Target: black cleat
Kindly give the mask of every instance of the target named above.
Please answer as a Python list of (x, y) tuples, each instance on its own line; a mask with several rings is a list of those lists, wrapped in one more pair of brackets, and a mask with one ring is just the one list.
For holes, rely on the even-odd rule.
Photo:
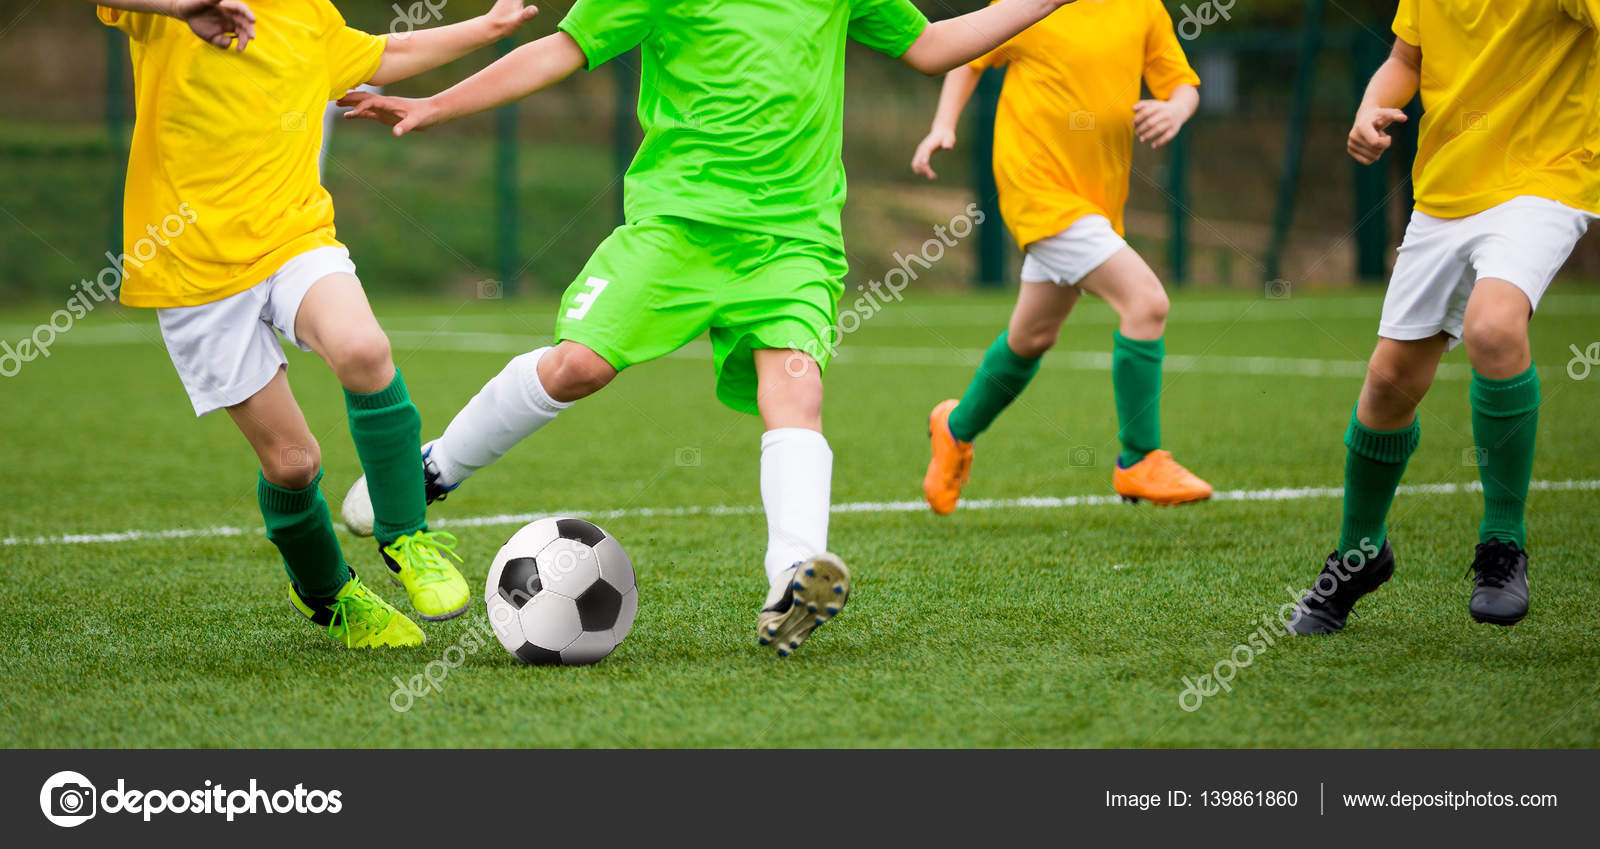
[(1347, 564), (1336, 551), (1329, 555), (1312, 589), (1299, 604), (1294, 615), (1286, 624), (1288, 632), (1303, 635), (1327, 634), (1342, 630), (1354, 605), (1363, 596), (1375, 590), (1393, 576), (1396, 561), (1387, 539), (1377, 555), (1363, 564)]
[(1527, 580), (1528, 555), (1514, 543), (1498, 540), (1477, 544), (1475, 558), (1469, 569), (1474, 575), (1475, 587), (1469, 605), (1470, 616), (1477, 622), (1508, 626), (1515, 625), (1525, 617), (1529, 610), (1529, 592)]

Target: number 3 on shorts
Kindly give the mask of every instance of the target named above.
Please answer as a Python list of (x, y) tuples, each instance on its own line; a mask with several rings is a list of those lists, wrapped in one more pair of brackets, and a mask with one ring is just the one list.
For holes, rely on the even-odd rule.
[(608, 280), (590, 275), (584, 284), (588, 291), (577, 293), (573, 298), (575, 305), (566, 312), (566, 318), (574, 320), (582, 320), (592, 307), (596, 300), (609, 284)]

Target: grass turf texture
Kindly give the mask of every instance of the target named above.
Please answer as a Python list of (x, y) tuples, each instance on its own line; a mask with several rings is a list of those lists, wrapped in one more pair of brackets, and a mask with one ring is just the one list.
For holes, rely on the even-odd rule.
[[(639, 571), (642, 601), (634, 632), (610, 659), (590, 668), (526, 668), (491, 641), (403, 714), (389, 707), (395, 678), (411, 679), (473, 629), (487, 635), (482, 604), (452, 623), (428, 623), (425, 649), (359, 654), (334, 646), (290, 611), (276, 554), (258, 532), (252, 454), (224, 415), (195, 421), (154, 331), (153, 314), (100, 309), (4, 384), (4, 467), (6, 562), (0, 744), (8, 746), (1355, 746), (1592, 747), (1600, 745), (1600, 693), (1596, 684), (1600, 490), (1533, 492), (1530, 507), (1533, 614), (1511, 630), (1470, 623), (1465, 608), (1481, 498), (1475, 493), (1400, 495), (1390, 522), (1400, 570), (1339, 636), (1276, 642), (1194, 713), (1179, 709), (1180, 678), (1209, 672), (1311, 578), (1337, 537), (1338, 499), (1218, 502), (1170, 509), (1115, 504), (1067, 508), (835, 514), (831, 540), (858, 578), (850, 607), (788, 661), (753, 645), (765, 531), (761, 515), (621, 516), (599, 520), (625, 543)], [(1371, 349), (1378, 297), (1296, 295), (1288, 300), (1177, 295), (1168, 355), (1202, 357), (1200, 368), (1167, 370), (1163, 433), (1175, 455), (1222, 490), (1339, 485), (1344, 427), (1360, 377), (1214, 373), (1204, 367), (1251, 357), (1362, 361)], [(432, 510), (435, 520), (504, 513), (758, 504), (758, 422), (718, 406), (702, 344), (629, 372)], [(915, 500), (926, 457), (924, 414), (936, 400), (959, 394), (980, 352), (1004, 324), (1010, 293), (912, 297), (865, 321), (829, 375), (826, 420), (836, 457), (835, 502)], [(1028, 393), (981, 439), (969, 499), (1108, 493), (1116, 446), (1109, 373), (1065, 352), (1109, 353), (1113, 314), (1086, 300)], [(514, 353), (537, 345), (553, 324), (552, 302), (377, 299), (430, 437)], [(1568, 344), (1589, 345), (1600, 298), (1569, 284), (1549, 296), (1534, 324), (1535, 353), (1545, 375), (1535, 479), (1599, 480), (1600, 380), (1567, 377)], [(1406, 483), (1474, 482), (1464, 352), (1456, 350), (1422, 410), (1423, 438)], [(358, 470), (337, 385), (313, 356), (291, 353), (291, 380), (323, 447), (328, 498), (336, 506)], [(243, 535), (83, 544), (27, 542), (34, 536), (216, 526), (250, 529)], [(446, 527), (460, 534), (468, 579), (480, 587), (491, 556), (514, 526)], [(346, 555), (381, 593), (401, 604), (369, 541), (345, 537)], [(0, 337), (14, 342), (57, 306), (43, 303), (0, 312)]]

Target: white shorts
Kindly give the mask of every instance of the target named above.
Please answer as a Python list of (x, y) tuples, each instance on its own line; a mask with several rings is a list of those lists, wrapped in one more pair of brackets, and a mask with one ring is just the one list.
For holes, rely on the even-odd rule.
[(195, 306), (157, 309), (158, 321), (167, 350), (198, 416), (241, 403), (263, 389), (288, 362), (274, 330), (303, 350), (311, 349), (294, 337), (294, 323), (301, 301), (313, 284), (333, 273), (356, 274), (347, 248), (337, 246), (314, 249), (289, 260), (267, 279), (246, 290), (220, 300)]
[(1021, 280), (1029, 282), (1050, 282), (1060, 285), (1074, 285), (1105, 262), (1126, 245), (1125, 240), (1117, 234), (1106, 217), (1098, 215), (1087, 215), (1078, 219), (1061, 232), (1031, 243), (1027, 246), (1021, 272)]
[(1400, 247), (1383, 306), (1379, 336), (1399, 340), (1427, 339), (1441, 332), (1449, 334), (1451, 349), (1460, 343), (1467, 303), (1477, 280), (1487, 278), (1503, 279), (1523, 291), (1534, 309), (1594, 216), (1553, 200), (1531, 196), (1519, 196), (1476, 214), (1458, 219), (1442, 219), (1414, 210)]

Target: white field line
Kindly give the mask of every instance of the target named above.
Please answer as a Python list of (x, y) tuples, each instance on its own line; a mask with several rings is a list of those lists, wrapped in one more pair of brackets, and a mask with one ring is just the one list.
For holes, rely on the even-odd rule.
[[(760, 515), (764, 511), (760, 505), (716, 505), (654, 508), (631, 508), (591, 511), (555, 511), (438, 519), (429, 523), (433, 527), (486, 527), (522, 525), (544, 516), (563, 515), (594, 519), (714, 517)], [(10, 536), (0, 539), (0, 546), (23, 546), (109, 544), (143, 541), (239, 536), (249, 533), (260, 534), (262, 529), (224, 526), (24, 537)], [(1028, 497), (997, 499), (971, 499), (960, 502), (960, 510), (1017, 510), (1077, 508), (1117, 504), (1121, 497), (1104, 495), (1056, 497)], [(1220, 491), (1213, 496), (1217, 501), (1293, 501), (1343, 496), (1340, 486)], [(929, 509), (924, 501), (853, 502), (832, 505), (831, 512), (875, 514), (921, 512)], [(1407, 485), (1399, 487), (1399, 495), (1430, 495), (1481, 492), (1481, 483), (1475, 482)], [(1556, 492), (1600, 490), (1600, 480), (1567, 480), (1563, 481), (1531, 481), (1531, 491)]]

